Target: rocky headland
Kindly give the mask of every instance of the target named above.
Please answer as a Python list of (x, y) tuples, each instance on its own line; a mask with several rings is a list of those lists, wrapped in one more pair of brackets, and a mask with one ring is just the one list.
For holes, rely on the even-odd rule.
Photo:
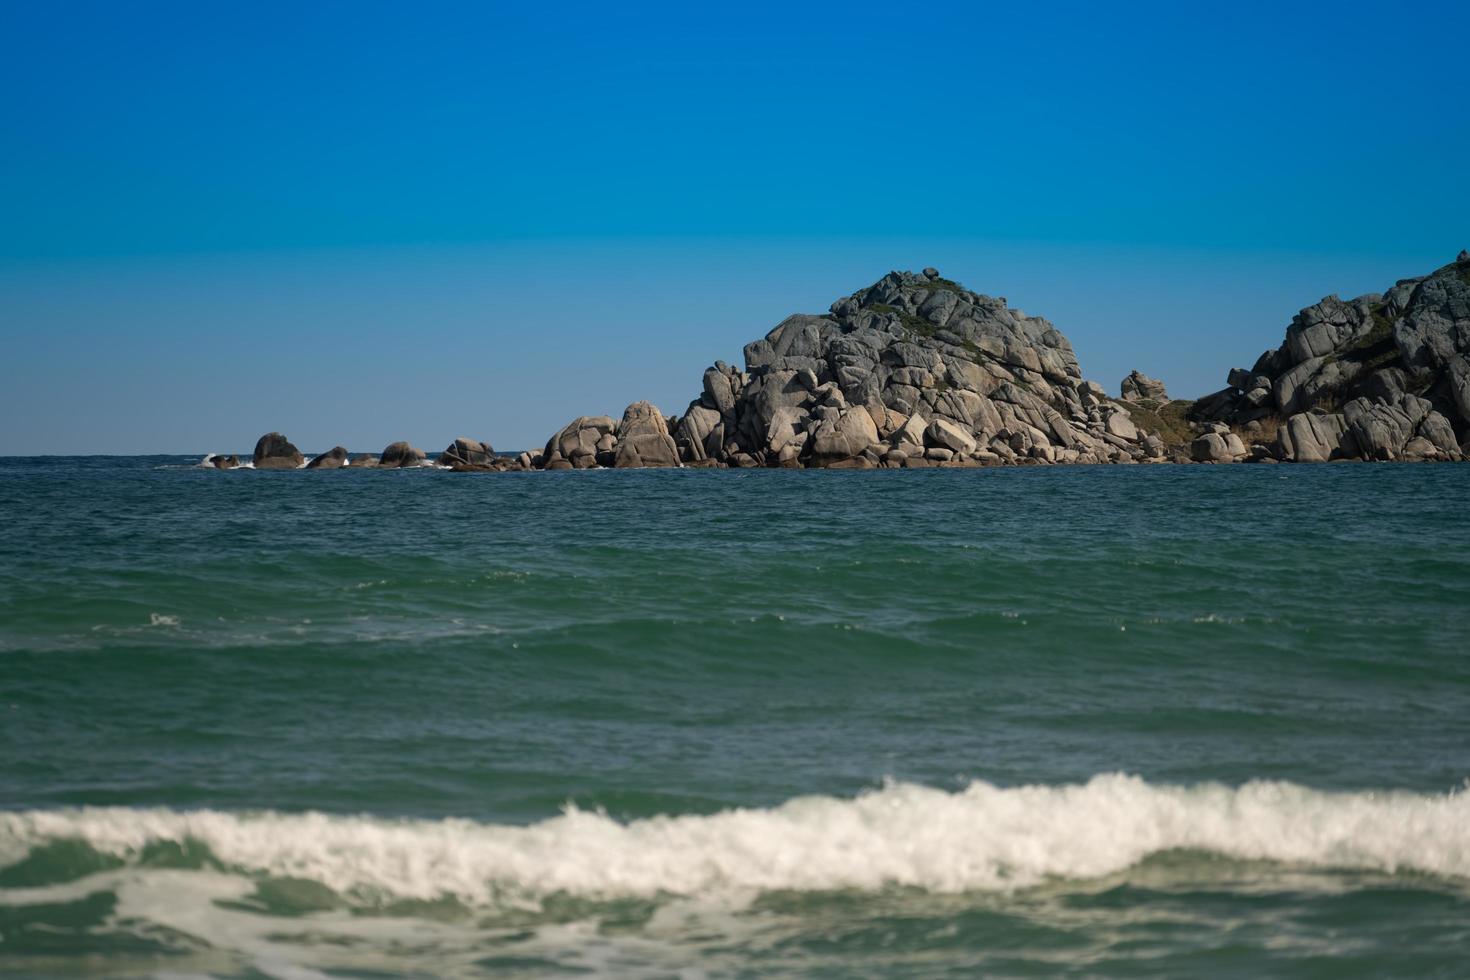
[[(666, 416), (646, 400), (629, 405), (620, 418), (580, 415), (554, 434), (543, 448), (513, 456), (497, 454), (488, 442), (460, 437), (431, 461), (440, 467), (463, 471), (662, 467), (907, 468), (1064, 464), (1315, 462), (1334, 460), (1463, 460), (1470, 448), (1470, 254), (1462, 252), (1456, 261), (1422, 277), (1398, 281), (1389, 291), (1345, 301), (1331, 295), (1294, 316), (1280, 347), (1262, 354), (1250, 369), (1230, 369), (1225, 389), (1197, 400), (1169, 400), (1164, 384), (1135, 371), (1122, 380), (1117, 398), (1084, 377), (1070, 343), (1048, 320), (1009, 308), (1005, 298), (975, 293), (931, 270), (894, 273), (832, 304), (827, 313), (792, 315), (745, 348), (743, 369), (718, 361), (704, 372), (700, 392), (680, 415)], [(281, 433), (261, 437), (252, 461), (255, 468), (400, 468), (430, 464), (430, 455), (404, 442), (391, 443), (380, 454), (354, 456), (341, 446), (308, 461)], [(242, 465), (234, 456), (211, 456), (206, 464), (224, 468)]]

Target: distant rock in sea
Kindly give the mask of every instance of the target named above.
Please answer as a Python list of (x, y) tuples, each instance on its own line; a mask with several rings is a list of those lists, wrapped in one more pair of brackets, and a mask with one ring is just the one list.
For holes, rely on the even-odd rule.
[(1231, 369), (1227, 387), (1198, 401), (1188, 415), (1197, 422), (1216, 422), (1254, 437), (1259, 453), (1279, 460), (1309, 462), (1343, 459), (1378, 460), (1461, 460), (1470, 450), (1464, 445), (1470, 426), (1470, 255), (1462, 251), (1456, 261), (1426, 276), (1399, 281), (1384, 294), (1369, 294), (1345, 301), (1331, 295), (1299, 312), (1287, 329), (1283, 345), (1260, 356), (1251, 369)]
[[(1198, 400), (1171, 400), (1163, 383), (1134, 370), (1121, 382), (1118, 399), (1084, 376), (1070, 343), (1048, 320), (1009, 308), (1005, 298), (975, 293), (929, 269), (894, 273), (832, 304), (826, 314), (794, 314), (745, 347), (743, 370), (718, 361), (703, 373), (700, 393), (680, 416), (667, 416), (646, 400), (629, 405), (618, 420), (606, 415), (577, 416), (540, 449), (502, 458), (485, 442), (459, 437), (437, 457), (437, 465), (457, 470), (504, 470), (676, 467), (926, 468), (1058, 463), (1204, 463), (1363, 460), (1460, 460), (1469, 455), (1470, 415), (1470, 255), (1462, 251), (1456, 261), (1424, 277), (1400, 281), (1387, 293), (1344, 301), (1332, 295), (1296, 315), (1280, 348), (1264, 353), (1251, 369), (1231, 369), (1227, 388)], [(341, 446), (311, 461), (310, 468), (361, 467), (399, 468), (426, 465), (427, 454), (405, 442), (394, 442), (379, 455), (352, 458)], [(255, 447), (255, 468), (300, 468), (304, 457), (280, 433), (269, 433)]]
[(338, 446), (312, 459), (307, 465), (307, 469), (331, 469), (340, 468), (348, 464), (349, 453), (344, 447)]
[(415, 467), (423, 464), (427, 457), (425, 452), (412, 446), (408, 442), (400, 441), (389, 444), (383, 451), (378, 461), (378, 468), (400, 468)]
[(272, 432), (261, 437), (256, 444), (253, 457), (253, 464), (256, 469), (298, 469), (306, 462), (303, 454), (279, 432)]

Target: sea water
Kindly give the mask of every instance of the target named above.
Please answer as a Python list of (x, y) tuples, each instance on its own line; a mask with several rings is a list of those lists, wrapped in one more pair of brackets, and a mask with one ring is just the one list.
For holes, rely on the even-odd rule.
[(1470, 468), (1449, 465), (1185, 466), (898, 471), (676, 471), (459, 474), (433, 470), (217, 471), (180, 457), (0, 459), (0, 973), (9, 976), (1034, 976), (1467, 976), (1470, 964)]

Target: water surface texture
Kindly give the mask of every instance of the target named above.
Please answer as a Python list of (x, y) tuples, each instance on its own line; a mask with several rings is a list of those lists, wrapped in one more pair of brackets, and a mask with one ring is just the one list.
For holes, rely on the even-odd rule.
[(164, 458), (0, 459), (0, 974), (26, 976), (1035, 976), (1462, 976), (1470, 937), (1470, 468), (1449, 465), (1188, 466), (896, 471), (679, 471), (456, 474), (433, 470), (220, 472)]

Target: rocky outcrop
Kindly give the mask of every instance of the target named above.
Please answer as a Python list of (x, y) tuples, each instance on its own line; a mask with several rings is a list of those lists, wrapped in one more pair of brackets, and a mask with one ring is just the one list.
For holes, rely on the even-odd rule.
[(212, 454), (205, 463), (207, 465), (217, 469), (232, 469), (241, 466), (237, 455)]
[(385, 448), (379, 458), (378, 463), (378, 468), (406, 468), (419, 466), (425, 461), (427, 457), (425, 452), (412, 446), (408, 442), (401, 441), (392, 443)]
[(789, 316), (763, 338), (746, 345), (744, 371), (719, 361), (705, 372), (700, 396), (690, 404), (673, 433), (683, 463), (718, 461), (730, 465), (809, 466), (920, 465), (911, 461), (959, 465), (1027, 460), (1072, 462), (1141, 461), (1156, 458), (1144, 442), (1148, 431), (1130, 418), (1128, 408), (1108, 398), (1101, 387), (1084, 380), (1069, 342), (1047, 321), (1009, 308), (1005, 300), (972, 292), (928, 269), (922, 273), (894, 272), (867, 288), (835, 302), (826, 314)]
[(542, 455), (544, 468), (552, 469), (573, 468), (589, 468), (600, 465), (611, 466), (615, 460), (617, 422), (607, 416), (581, 416), (569, 423), (548, 441)]
[(670, 433), (668, 422), (658, 409), (645, 400), (628, 406), (616, 431), (614, 465), (621, 468), (677, 467), (680, 462), (678, 450)]
[(1456, 261), (1424, 277), (1401, 280), (1384, 294), (1369, 294), (1345, 301), (1331, 295), (1295, 315), (1280, 348), (1263, 353), (1250, 369), (1231, 369), (1224, 389), (1197, 402), (1191, 414), (1199, 423), (1224, 423), (1234, 430), (1269, 420), (1279, 429), (1279, 438), (1259, 448), (1275, 458), (1292, 461), (1434, 459), (1463, 459), (1461, 446), (1470, 430), (1470, 260), (1463, 252)]
[(437, 459), (437, 465), (443, 466), (469, 468), (478, 467), (491, 468), (496, 458), (490, 443), (461, 437), (452, 442)]
[(338, 446), (312, 459), (307, 465), (307, 469), (336, 469), (348, 465), (349, 453), (343, 446)]
[(253, 457), (253, 464), (256, 469), (298, 469), (306, 462), (303, 454), (279, 432), (272, 432), (261, 437), (256, 444)]
[[(1196, 401), (1169, 400), (1164, 384), (1135, 370), (1122, 381), (1118, 400), (1084, 377), (1070, 344), (1050, 322), (1010, 308), (1005, 299), (973, 292), (929, 269), (894, 273), (832, 304), (826, 313), (791, 315), (745, 348), (743, 369), (718, 361), (703, 373), (699, 394), (681, 415), (667, 417), (649, 401), (634, 402), (619, 418), (580, 415), (551, 437), (543, 449), (499, 458), (489, 444), (461, 437), (437, 457), (439, 465), (458, 470), (554, 470), (693, 466), (874, 468), (1032, 464), (1372, 460), (1461, 460), (1470, 445), (1470, 254), (1462, 252), (1455, 262), (1421, 278), (1402, 280), (1387, 292), (1344, 301), (1331, 295), (1296, 315), (1280, 347), (1227, 374), (1227, 387)], [(348, 458), (341, 446), (311, 462), (311, 468), (418, 466), (426, 454), (401, 441), (375, 457)], [(283, 436), (271, 432), (256, 445), (258, 468), (297, 468), (303, 457)]]
[(1126, 402), (1136, 402), (1146, 400), (1165, 402), (1169, 400), (1164, 382), (1149, 377), (1134, 369), (1120, 384), (1121, 399)]

